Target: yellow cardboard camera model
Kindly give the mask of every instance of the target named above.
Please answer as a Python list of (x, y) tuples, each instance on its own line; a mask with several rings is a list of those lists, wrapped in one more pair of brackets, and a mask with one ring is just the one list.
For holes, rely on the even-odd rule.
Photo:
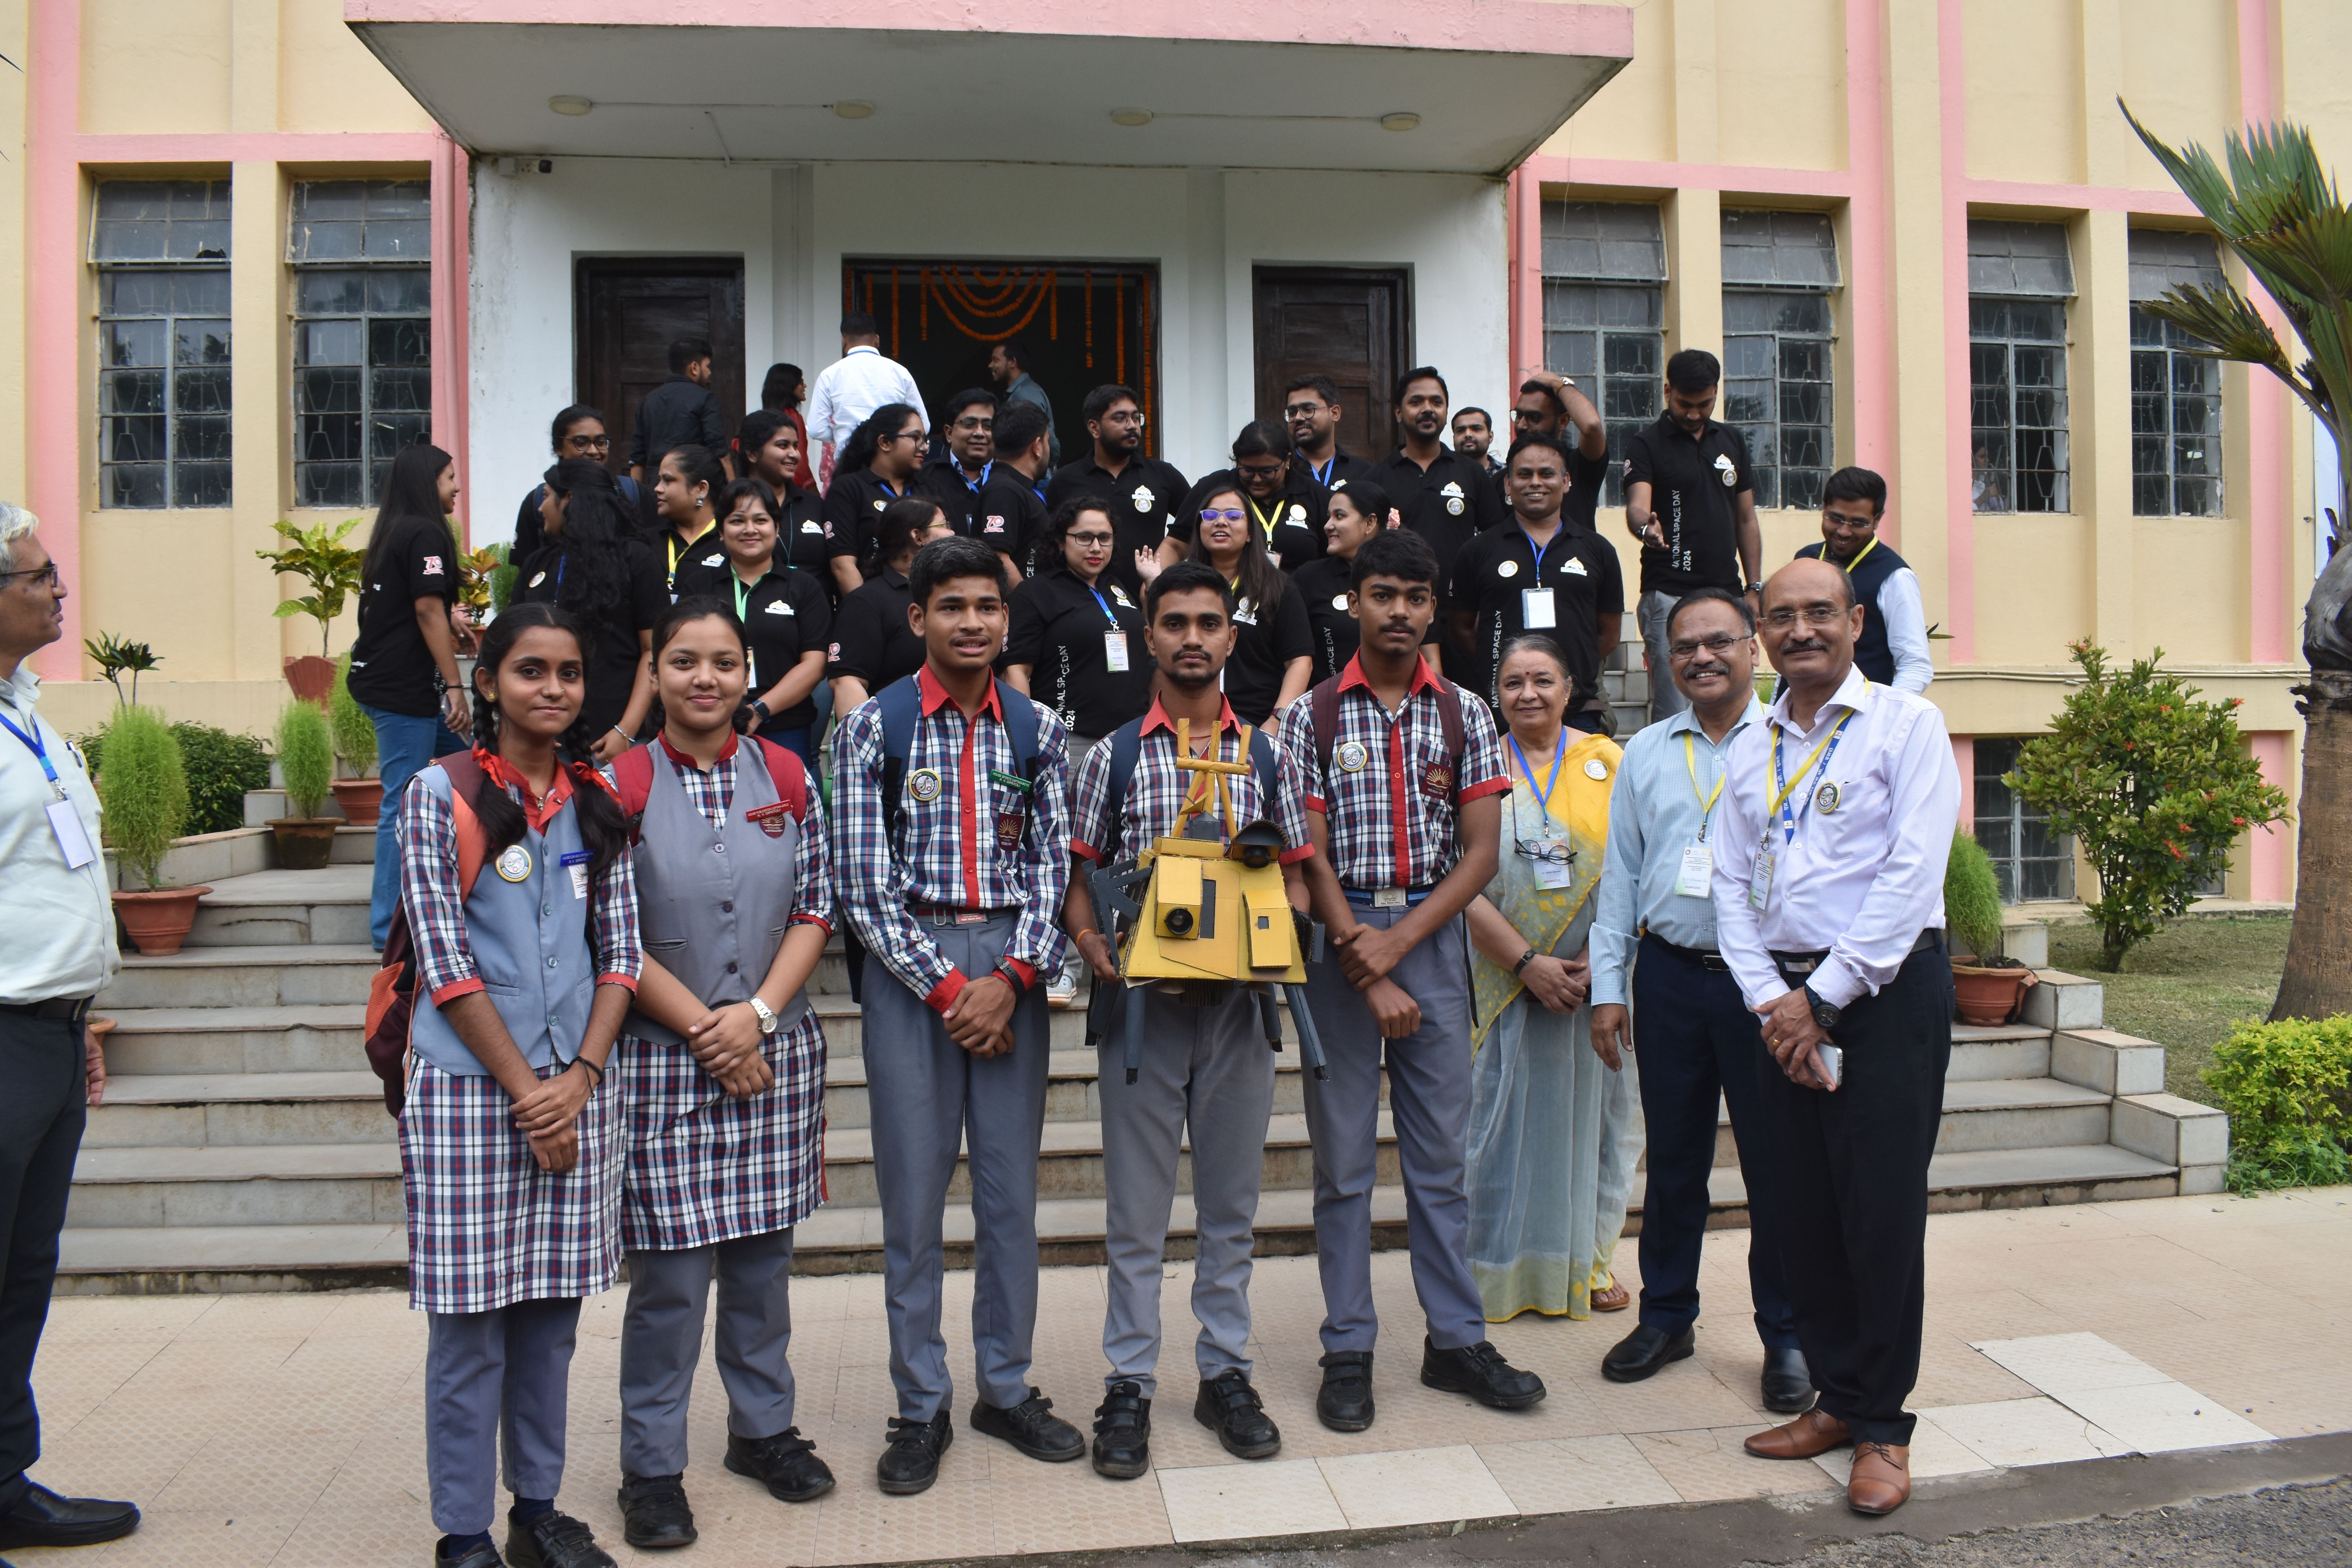
[[(1173, 836), (1158, 837), (1138, 857), (1091, 872), (1088, 889), (1106, 932), (1122, 920), (1127, 932), (1118, 950), (1118, 969), (1128, 989), (1150, 985), (1191, 1005), (1214, 1005), (1241, 984), (1255, 991), (1271, 1049), (1281, 1050), (1280, 1021), (1273, 993), (1281, 986), (1300, 1037), (1303, 1062), (1320, 1079), (1328, 1076), (1323, 1051), (1305, 999), (1305, 963), (1320, 955), (1322, 930), (1296, 913), (1286, 897), (1279, 857), (1286, 847), (1281, 829), (1267, 820), (1241, 825), (1225, 779), (1250, 771), (1252, 729), (1243, 727), (1235, 762), (1191, 756), (1188, 719), (1177, 721), (1177, 764), (1213, 784), (1213, 805), (1199, 783), (1188, 789)], [(1136, 1082), (1139, 1064), (1143, 1007), (1128, 1008), (1124, 1036), (1127, 1082)], [(1088, 1045), (1102, 1037), (1111, 987), (1097, 986), (1089, 1007)], [(1221, 842), (1219, 818), (1229, 831)]]

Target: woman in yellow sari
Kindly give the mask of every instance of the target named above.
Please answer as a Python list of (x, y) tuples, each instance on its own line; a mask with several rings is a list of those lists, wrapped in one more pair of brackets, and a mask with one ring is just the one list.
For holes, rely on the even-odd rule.
[(1566, 730), (1563, 714), (1574, 683), (1556, 642), (1528, 634), (1506, 645), (1497, 680), (1514, 786), (1507, 802), (1496, 878), (1467, 910), (1473, 943), (1476, 1026), (1468, 1146), (1469, 1258), (1489, 1321), (1504, 1321), (1526, 1310), (1580, 1319), (1628, 1302), (1611, 1268), (1641, 1144), (1633, 1063), (1610, 1070), (1592, 1050), (1585, 951), (1606, 839), (1609, 801), (1621, 751), (1609, 738)]

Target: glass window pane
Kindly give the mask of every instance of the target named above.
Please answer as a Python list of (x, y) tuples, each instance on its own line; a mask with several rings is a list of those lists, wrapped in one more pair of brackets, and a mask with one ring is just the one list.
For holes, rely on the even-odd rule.
[(362, 254), (372, 260), (422, 259), (429, 255), (429, 222), (410, 220), (372, 220), (365, 226)]
[(222, 320), (181, 320), (174, 321), (173, 363), (182, 366), (225, 365), (230, 363), (229, 342), (229, 322)]
[(162, 463), (130, 465), (110, 464), (102, 470), (101, 507), (161, 509), (165, 503), (165, 469)]
[[(1788, 468), (1780, 470), (1780, 505), (1790, 510), (1818, 510), (1822, 507), (1827, 475), (1824, 469)], [(1823, 450), (1828, 447), (1824, 439)], [(1759, 500), (1759, 505), (1766, 504)]]
[(425, 314), (430, 309), (430, 273), (423, 268), (386, 268), (366, 273), (365, 309), (375, 314)]
[(297, 417), (297, 464), (335, 460), (356, 460), (361, 455), (362, 419), (358, 414), (342, 415), (305, 415)]
[(1723, 360), (1723, 370), (1727, 378), (1746, 378), (1767, 377), (1774, 374), (1774, 340), (1768, 336), (1727, 337)]
[(363, 505), (360, 465), (356, 462), (298, 462), (296, 469), (296, 505), (305, 507), (348, 507)]
[(173, 412), (184, 414), (227, 414), (230, 410), (232, 376), (227, 367), (182, 370), (173, 378)]
[(362, 372), (356, 367), (297, 370), (294, 375), (296, 408), (300, 413), (358, 413), (362, 406)]
[(109, 322), (102, 330), (101, 344), (102, 363), (112, 367), (161, 366), (168, 363), (169, 323), (162, 319)]
[(226, 462), (194, 462), (175, 459), (172, 466), (173, 491), (173, 506), (184, 508), (216, 508), (228, 506), (231, 501), (231, 465)]
[(388, 460), (404, 447), (430, 439), (430, 414), (419, 413), (378, 413), (372, 421), (370, 435), (370, 457)]
[(226, 459), (230, 457), (231, 421), (226, 415), (180, 416), (173, 420), (173, 459)]
[(430, 364), (430, 322), (422, 320), (396, 318), (372, 320), (369, 323), (368, 363), (373, 366), (421, 366)]
[(1822, 426), (1784, 424), (1780, 428), (1779, 460), (1787, 465), (1812, 468), (1824, 466), (1828, 461), (1829, 432)]
[(362, 363), (362, 323), (356, 321), (327, 321), (300, 322), (296, 342), (296, 363), (299, 365), (357, 364)]
[(371, 407), (379, 412), (430, 412), (430, 371), (423, 369), (373, 370), (369, 375)]
[(296, 274), (296, 315), (302, 316), (358, 313), (364, 310), (368, 274), (363, 271), (306, 271)]
[(101, 421), (101, 458), (108, 462), (162, 461), (166, 455), (166, 420), (160, 416), (110, 416)]
[(1591, 331), (1549, 331), (1546, 336), (1546, 367), (1580, 383), (1594, 374), (1598, 371), (1598, 336)]
[(166, 395), (166, 374), (160, 370), (112, 371), (100, 374), (100, 399), (101, 412), (118, 415), (164, 413)]

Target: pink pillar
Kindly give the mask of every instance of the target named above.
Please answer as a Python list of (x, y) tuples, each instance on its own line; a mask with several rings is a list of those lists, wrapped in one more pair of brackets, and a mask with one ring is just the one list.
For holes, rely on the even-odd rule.
[(470, 544), (470, 486), (467, 432), (470, 188), (468, 154), (444, 132), (436, 131), (430, 166), (432, 359), (431, 384), (436, 444), (454, 456), (461, 489), (456, 522), (459, 539)]
[[(2289, 658), (2289, 612), (2286, 579), (2291, 551), (2285, 473), (2286, 389), (2267, 373), (2250, 373), (2248, 405), (2249, 468), (2246, 510), (2249, 530), (2251, 600), (2249, 658), (2257, 663), (2284, 663)], [(2237, 0), (2237, 33), (2240, 120), (2268, 122), (2277, 113), (2273, 81), (2273, 42), (2270, 0)], [(2257, 285), (2252, 292), (2265, 319), (2291, 344), (2294, 341), (2274, 304)]]
[[(1891, 297), (1885, 227), (1886, 182), (1883, 92), (1884, 44), (1879, 0), (1846, 0), (1847, 162), (1853, 189), (1849, 206), (1852, 274), (1848, 281), (1853, 324), (1855, 464), (1881, 472), (1899, 494), (1892, 433), (1894, 416), (1893, 335), (1888, 316)], [(1902, 513), (1897, 508), (1887, 529), (1891, 542), (1899, 545)]]
[(1952, 637), (1948, 664), (1960, 667), (1975, 662), (1971, 432), (1967, 252), (1965, 56), (1963, 0), (1938, 0), (1940, 163), (1944, 222), (1946, 335), (1946, 399), (1948, 428), (1947, 524), (1948, 615)]
[(1508, 188), (1510, 318), (1508, 326), (1511, 363), (1507, 367), (1506, 406), (1515, 398), (1524, 370), (1544, 366), (1540, 208), (1542, 190), (1532, 160), (1511, 173)]
[(83, 325), (79, 306), (80, 179), (75, 147), (79, 118), (80, 13), (79, 0), (34, 0), (29, 28), (26, 90), (30, 93), (26, 262), (26, 504), (42, 521), (41, 536), (70, 590), (63, 607), (63, 637), (35, 658), (37, 672), (51, 679), (81, 678), (81, 535), (79, 353)]
[(1963, 831), (1971, 831), (1975, 815), (1974, 784), (1974, 738), (1970, 736), (1951, 736), (1950, 742), (1960, 786), (1958, 828)]
[[(2290, 858), (2294, 851), (2293, 826), (2271, 824), (2248, 835), (2249, 898), (2255, 901), (2284, 901), (2289, 899)], [(2260, 766), (2263, 781), (2281, 789), (2289, 789), (2288, 736), (2283, 731), (2260, 731), (2248, 736), (2250, 751)]]

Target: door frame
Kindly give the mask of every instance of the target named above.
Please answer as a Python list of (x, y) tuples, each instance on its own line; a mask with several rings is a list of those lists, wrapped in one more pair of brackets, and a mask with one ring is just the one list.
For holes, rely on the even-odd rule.
[[(592, 381), (591, 346), (593, 335), (591, 279), (596, 278), (705, 278), (733, 281), (740, 303), (745, 285), (745, 258), (740, 254), (707, 253), (686, 255), (574, 256), (572, 269), (574, 371), (571, 403), (584, 403)], [(749, 350), (747, 320), (743, 340), (732, 345), (740, 363), (735, 384), (748, 389)], [(714, 363), (713, 386), (724, 409), (730, 400), (720, 373), (723, 367)], [(615, 444), (610, 462), (619, 464), (616, 472), (625, 471), (626, 460), (620, 430), (614, 429)], [(620, 417), (618, 410), (604, 410), (609, 428)], [(715, 360), (726, 353), (727, 345), (713, 342)], [(751, 394), (743, 393), (748, 412)]]
[(1390, 324), (1392, 342), (1398, 345), (1399, 374), (1416, 364), (1412, 326), (1414, 319), (1413, 268), (1408, 265), (1370, 266), (1286, 264), (1253, 264), (1251, 289), (1253, 401), (1259, 411), (1275, 403), (1272, 416), (1254, 411), (1253, 417), (1280, 418), (1280, 389), (1255, 385), (1261, 361), (1256, 349), (1262, 323), (1258, 310), (1263, 285), (1290, 282), (1393, 282), (1395, 306)]

